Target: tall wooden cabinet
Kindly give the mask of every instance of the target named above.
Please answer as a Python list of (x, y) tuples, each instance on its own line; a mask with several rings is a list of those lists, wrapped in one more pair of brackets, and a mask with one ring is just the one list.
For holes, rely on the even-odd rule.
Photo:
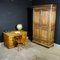
[(52, 47), (54, 44), (54, 35), (55, 27), (56, 13), (56, 5), (50, 4), (46, 5), (44, 5), (34, 6), (33, 11), (33, 42), (35, 42), (44, 46), (48, 47)]

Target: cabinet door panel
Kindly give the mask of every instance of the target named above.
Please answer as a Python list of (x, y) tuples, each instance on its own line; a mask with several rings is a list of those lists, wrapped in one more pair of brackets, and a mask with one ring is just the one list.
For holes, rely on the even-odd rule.
[(39, 21), (39, 11), (35, 11), (34, 9), (33, 16), (33, 23), (37, 23), (38, 25)]
[(49, 16), (48, 18), (49, 11), (47, 11), (41, 10), (40, 13), (41, 18), (40, 21), (40, 34), (41, 40), (46, 41), (48, 40), (48, 33), (49, 27), (48, 29), (49, 25), (49, 19), (48, 21)]
[(41, 13), (41, 18), (40, 22), (41, 20), (41, 25), (44, 26), (48, 25), (48, 21), (49, 17), (48, 18), (49, 11), (46, 11), (42, 10)]
[(43, 30), (42, 29), (41, 36), (41, 40), (43, 40), (47, 41), (48, 39), (47, 35), (47, 31)]
[(39, 11), (36, 11), (34, 12), (33, 21), (34, 19), (33, 24), (33, 39), (37, 40), (35, 39), (39, 40)]

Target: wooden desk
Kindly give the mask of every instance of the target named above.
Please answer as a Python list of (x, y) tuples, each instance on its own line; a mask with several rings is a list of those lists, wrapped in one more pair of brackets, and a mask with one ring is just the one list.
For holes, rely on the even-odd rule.
[(21, 40), (21, 44), (22, 42), (25, 46), (27, 43), (27, 38), (26, 40), (27, 36), (27, 32), (25, 31), (12, 31), (8, 32), (3, 32), (4, 44), (7, 48), (12, 48), (16, 46), (14, 43), (14, 37), (17, 36), (22, 36)]

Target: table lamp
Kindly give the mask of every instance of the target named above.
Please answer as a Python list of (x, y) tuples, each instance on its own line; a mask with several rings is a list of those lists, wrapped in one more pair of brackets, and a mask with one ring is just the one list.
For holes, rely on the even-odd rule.
[(16, 26), (17, 30), (22, 30), (23, 27), (22, 24), (17, 24)]

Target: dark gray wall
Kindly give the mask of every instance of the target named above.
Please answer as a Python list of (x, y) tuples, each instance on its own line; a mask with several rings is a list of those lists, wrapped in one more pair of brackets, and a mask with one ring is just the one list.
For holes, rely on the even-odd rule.
[(55, 28), (56, 26), (55, 33), (55, 43), (56, 43), (60, 44), (60, 4), (57, 4), (57, 8), (56, 17), (56, 25)]
[(55, 3), (57, 3), (55, 4), (60, 3), (60, 0), (32, 0), (32, 4), (34, 5), (39, 4), (45, 4), (49, 3), (50, 4)]
[(16, 24), (20, 23), (23, 24), (23, 30), (27, 30), (27, 8), (30, 7), (31, 3), (30, 5), (30, 1), (26, 0), (0, 0), (0, 42), (3, 41), (2, 36), (2, 32), (7, 31), (15, 30), (15, 28)]
[(34, 0), (32, 1), (33, 5), (46, 4), (56, 4), (57, 6), (56, 17), (56, 21), (55, 34), (55, 40), (54, 38), (55, 43), (60, 44), (60, 0)]

